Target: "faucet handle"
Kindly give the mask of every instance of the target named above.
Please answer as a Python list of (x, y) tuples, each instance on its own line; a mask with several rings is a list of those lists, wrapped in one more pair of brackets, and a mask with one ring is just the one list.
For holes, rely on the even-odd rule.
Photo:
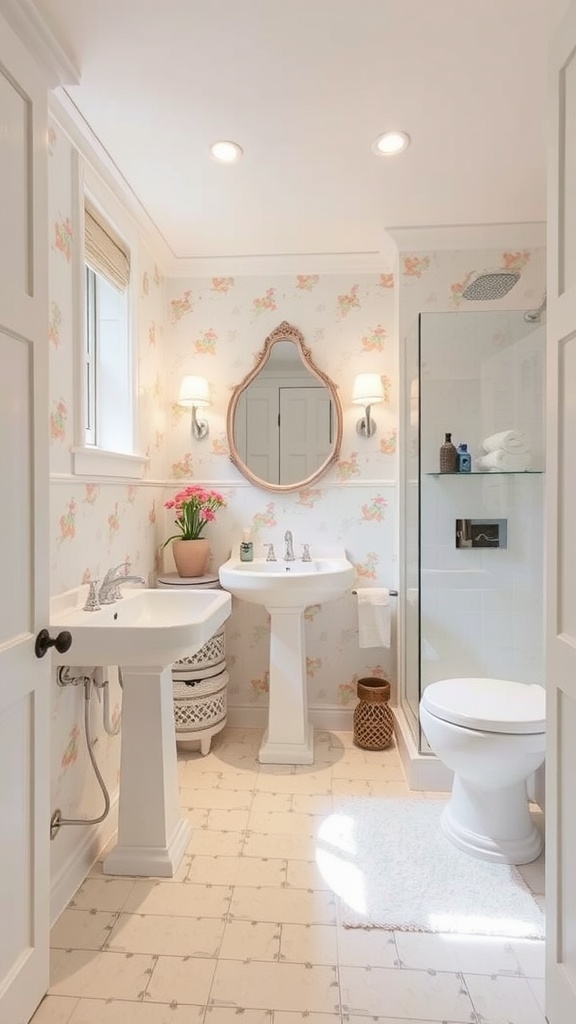
[(302, 560), (304, 562), (311, 562), (312, 560), (310, 553), (310, 546), (307, 542), (302, 545), (303, 549)]
[(95, 611), (100, 609), (100, 604), (98, 596), (98, 588), (99, 580), (91, 580), (89, 583), (89, 590), (84, 607), (84, 611)]
[(277, 560), (274, 550), (274, 545), (271, 543), (267, 543), (263, 545), (268, 548), (268, 552), (266, 558), (266, 562), (272, 562)]

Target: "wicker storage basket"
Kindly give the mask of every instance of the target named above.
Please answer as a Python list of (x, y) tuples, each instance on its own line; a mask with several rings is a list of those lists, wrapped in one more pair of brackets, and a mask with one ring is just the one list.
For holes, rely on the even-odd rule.
[(229, 676), (227, 671), (222, 671), (217, 676), (197, 681), (173, 683), (174, 713), (177, 740), (180, 733), (197, 733), (212, 727), (225, 720), (227, 712), (227, 687)]
[(388, 703), (390, 696), (390, 684), (385, 680), (374, 678), (364, 678), (357, 681), (357, 694), (359, 701), (354, 711), (354, 742), (359, 746), (365, 749), (378, 750), (386, 748), (391, 744), (393, 736), (393, 713)]

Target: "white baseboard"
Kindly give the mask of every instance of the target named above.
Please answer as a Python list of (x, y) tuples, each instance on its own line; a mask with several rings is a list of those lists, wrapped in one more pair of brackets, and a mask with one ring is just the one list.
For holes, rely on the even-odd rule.
[[(336, 706), (309, 707), (309, 720), (316, 730), (328, 730), (342, 732), (353, 732), (353, 709), (343, 708)], [(268, 724), (268, 709), (264, 707), (240, 706), (228, 706), (227, 717), (227, 724), (234, 728), (249, 728), (265, 730)]]
[[(82, 837), (51, 882), (50, 905), (50, 921), (52, 926), (70, 901), (85, 879), (100, 853), (116, 833), (118, 817), (118, 791), (112, 798), (110, 811), (106, 819), (97, 826), (86, 826)], [(62, 826), (62, 828), (73, 828), (82, 831), (82, 826)], [(59, 841), (57, 836), (53, 842)]]
[(419, 753), (411, 730), (403, 709), (397, 707), (393, 709), (395, 720), (395, 734), (400, 756), (408, 785), (411, 790), (417, 791), (440, 792), (450, 792), (452, 787), (453, 773), (434, 755), (425, 755)]

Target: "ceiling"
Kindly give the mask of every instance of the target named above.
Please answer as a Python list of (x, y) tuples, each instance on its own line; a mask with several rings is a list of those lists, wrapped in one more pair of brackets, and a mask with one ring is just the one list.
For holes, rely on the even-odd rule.
[[(227, 257), (290, 254), (372, 254), (386, 249), (389, 228), (539, 222), (545, 219), (545, 178), (546, 4), (539, 0), (279, 0), (59, 0), (33, 0), (36, 8), (80, 71), (80, 83), (66, 90), (176, 257)], [(375, 138), (390, 127), (407, 131), (413, 140), (408, 150), (394, 158), (377, 158), (370, 149)], [(218, 165), (209, 157), (208, 145), (219, 138), (238, 141), (245, 155), (237, 166)]]

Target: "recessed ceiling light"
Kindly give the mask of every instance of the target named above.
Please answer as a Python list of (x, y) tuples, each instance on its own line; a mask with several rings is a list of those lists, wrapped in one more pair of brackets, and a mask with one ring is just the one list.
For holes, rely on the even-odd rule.
[(407, 133), (393, 130), (394, 131), (388, 131), (378, 137), (372, 145), (372, 149), (375, 154), (381, 156), (386, 156), (395, 155), (407, 148), (410, 143), (410, 137)]
[(235, 142), (222, 140), (214, 143), (210, 146), (210, 152), (213, 159), (219, 162), (226, 163), (233, 163), (239, 161), (243, 154), (242, 148)]

